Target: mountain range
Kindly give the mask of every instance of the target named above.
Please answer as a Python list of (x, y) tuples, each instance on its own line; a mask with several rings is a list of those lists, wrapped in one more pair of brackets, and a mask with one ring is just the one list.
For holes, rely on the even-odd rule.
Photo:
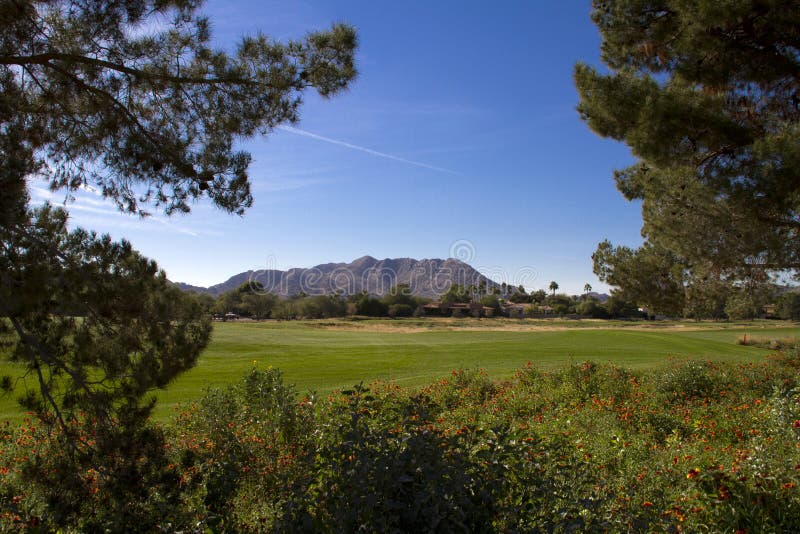
[(480, 273), (468, 264), (457, 259), (426, 259), (418, 260), (410, 258), (388, 259), (379, 260), (370, 256), (365, 256), (348, 263), (327, 263), (308, 268), (295, 268), (287, 270), (251, 270), (234, 275), (224, 282), (208, 287), (202, 287), (181, 283), (176, 284), (184, 290), (206, 293), (215, 296), (237, 288), (245, 283), (260, 283), (266, 291), (285, 297), (303, 293), (310, 295), (322, 295), (340, 292), (347, 295), (363, 291), (380, 296), (386, 294), (396, 284), (407, 284), (413, 296), (436, 297), (447, 290), (452, 284), (496, 286), (500, 285)]

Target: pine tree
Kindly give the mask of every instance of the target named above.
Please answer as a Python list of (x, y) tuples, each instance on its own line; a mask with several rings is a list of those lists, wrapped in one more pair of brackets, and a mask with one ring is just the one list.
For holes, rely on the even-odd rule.
[[(618, 188), (630, 200), (642, 200), (643, 230), (647, 245), (662, 255), (675, 254), (691, 278), (717, 276), (725, 280), (763, 280), (772, 270), (800, 270), (800, 96), (800, 0), (761, 1), (594, 0), (592, 16), (602, 35), (602, 58), (609, 70), (607, 74), (582, 63), (575, 67), (575, 81), (580, 95), (579, 114), (600, 135), (626, 142), (639, 162), (615, 173)], [(602, 251), (609, 261), (623, 261)]]
[[(205, 197), (224, 211), (241, 214), (252, 204), (248, 174), (249, 154), (235, 149), (234, 140), (267, 133), (280, 123), (296, 121), (304, 90), (311, 88), (326, 97), (345, 89), (354, 77), (355, 30), (343, 24), (300, 40), (280, 44), (263, 35), (244, 38), (233, 55), (210, 48), (209, 21), (198, 15), (199, 2), (188, 0), (61, 0), (0, 0), (0, 309), (3, 349), (35, 385), (21, 401), (51, 429), (49, 446), (38, 452), (25, 471), (31, 484), (36, 484), (46, 509), (47, 528), (70, 527), (82, 530), (153, 530), (180, 523), (177, 489), (164, 465), (163, 442), (159, 430), (147, 421), (154, 402), (148, 395), (191, 367), (209, 340), (210, 326), (196, 300), (173, 287), (155, 263), (139, 255), (130, 244), (79, 229), (67, 230), (67, 211), (47, 205), (36, 210), (29, 205), (28, 182), (36, 177), (68, 195), (89, 185), (125, 211), (145, 216), (153, 208), (169, 214), (190, 211), (191, 202)], [(105, 505), (99, 509), (88, 503), (87, 471), (97, 474)], [(8, 376), (2, 382), (8, 390), (17, 382)]]

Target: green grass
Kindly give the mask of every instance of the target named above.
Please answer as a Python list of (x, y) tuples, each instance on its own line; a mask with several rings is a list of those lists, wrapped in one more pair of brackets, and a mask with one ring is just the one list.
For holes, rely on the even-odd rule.
[[(300, 391), (313, 390), (323, 394), (364, 381), (393, 380), (402, 385), (413, 386), (426, 384), (458, 368), (483, 368), (495, 379), (507, 378), (528, 361), (542, 368), (553, 368), (568, 362), (585, 360), (606, 361), (630, 368), (653, 368), (673, 357), (734, 361), (751, 361), (763, 358), (768, 350), (737, 345), (735, 339), (744, 334), (771, 337), (800, 336), (800, 327), (775, 328), (773, 323), (736, 324), (680, 323), (686, 328), (701, 328), (688, 332), (659, 323), (650, 328), (641, 328), (642, 323), (579, 321), (544, 321), (537, 324), (569, 328), (549, 331), (466, 330), (489, 325), (512, 327), (521, 325), (518, 321), (408, 321), (319, 322), (219, 323), (215, 325), (212, 342), (194, 369), (183, 375), (158, 396), (157, 418), (168, 418), (176, 405), (198, 398), (206, 387), (234, 382), (254, 365), (262, 368), (270, 365), (282, 369), (287, 382), (295, 383)], [(0, 397), (0, 418), (19, 418), (19, 412), (13, 397)], [(414, 327), (414, 332), (399, 331), (398, 327)]]
[[(288, 382), (296, 384), (301, 391), (314, 390), (322, 394), (363, 381), (391, 380), (406, 386), (423, 385), (458, 368), (484, 368), (493, 379), (507, 378), (529, 361), (542, 368), (553, 368), (568, 362), (585, 360), (606, 361), (630, 368), (653, 368), (672, 357), (735, 361), (751, 361), (763, 358), (769, 352), (763, 349), (736, 345), (736, 339), (754, 328), (725, 328), (730, 325), (711, 325), (699, 331), (579, 328), (554, 331), (478, 331), (436, 330), (415, 332), (326, 330), (314, 327), (317, 323), (224, 323), (216, 326), (212, 343), (195, 368), (181, 377), (160, 395), (157, 416), (167, 417), (176, 403), (196, 398), (205, 387), (229, 383), (238, 379), (253, 365), (279, 367)], [(767, 329), (756, 327), (759, 336), (769, 337), (799, 336), (800, 328)]]

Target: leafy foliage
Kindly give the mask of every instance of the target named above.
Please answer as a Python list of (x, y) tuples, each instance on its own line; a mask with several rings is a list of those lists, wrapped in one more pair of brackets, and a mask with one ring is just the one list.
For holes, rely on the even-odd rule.
[(315, 531), (399, 531), (478, 529), (489, 520), (480, 481), (470, 467), (467, 455), (456, 447), (454, 441), (431, 428), (435, 407), (423, 395), (400, 400), (386, 395), (373, 395), (368, 388), (358, 387), (346, 393), (342, 403), (334, 403), (322, 417), (321, 442), (316, 445), (309, 479), (296, 488), (282, 521), (287, 525), (302, 525)]
[[(29, 389), (21, 401), (41, 422), (36, 435), (43, 442), (23, 463), (22, 479), (34, 485), (46, 506), (40, 518), (50, 526), (77, 525), (89, 530), (110, 528), (131, 522), (147, 529), (154, 511), (171, 507), (177, 491), (176, 480), (163, 468), (167, 465), (161, 432), (146, 421), (155, 401), (147, 397), (151, 390), (166, 386), (174, 377), (192, 366), (210, 338), (210, 321), (202, 318), (197, 301), (171, 285), (155, 263), (137, 254), (127, 242), (116, 243), (83, 230), (67, 231), (65, 211), (46, 206), (33, 212), (25, 233), (15, 227), (3, 229), (2, 279), (0, 303), (7, 322), (2, 322), (7, 351), (38, 387)], [(85, 501), (86, 494), (101, 486), (107, 498), (104, 507), (94, 509)], [(15, 382), (10, 376), (4, 383), (10, 386)]]
[(194, 495), (193, 506), (207, 511), (202, 522), (212, 529), (236, 531), (248, 527), (254, 529), (271, 520), (289, 496), (290, 484), (304, 474), (304, 465), (301, 461), (312, 447), (314, 438), (313, 396), (299, 399), (293, 387), (283, 383), (281, 371), (270, 369), (262, 371), (252, 369), (239, 384), (223, 389), (210, 389), (199, 402), (180, 415), (173, 429), (173, 438), (186, 486)]
[(154, 262), (140, 256), (127, 242), (115, 243), (107, 236), (99, 237), (83, 230), (67, 231), (65, 211), (47, 206), (34, 212), (30, 225), (31, 231), (17, 236), (11, 228), (0, 261), (3, 281), (0, 302), (16, 337), (9, 352), (12, 360), (22, 363), (42, 383), (44, 397), (26, 406), (33, 411), (67, 409), (65, 416), (72, 417), (77, 410), (99, 417), (112, 408), (123, 410), (151, 389), (164, 386), (177, 374), (193, 365), (199, 352), (208, 342), (210, 330), (208, 321), (199, 320), (197, 303), (170, 284)]
[[(186, 0), (52, 1), (0, 1), (0, 297), (4, 348), (36, 384), (21, 401), (38, 416), (46, 443), (21, 466), (20, 479), (38, 498), (38, 517), (48, 530), (69, 527), (88, 531), (171, 528), (169, 516), (181, 523), (177, 479), (167, 468), (163, 435), (147, 421), (154, 402), (147, 395), (190, 367), (209, 340), (210, 326), (198, 302), (170, 285), (155, 263), (140, 256), (131, 245), (81, 230), (67, 231), (67, 212), (47, 206), (33, 211), (28, 205), (27, 182), (37, 177), (68, 196), (82, 188), (96, 190), (124, 211), (146, 215), (150, 205), (171, 213), (190, 211), (190, 202), (206, 196), (222, 210), (241, 214), (252, 202), (247, 171), (251, 156), (234, 148), (234, 140), (268, 132), (281, 123), (296, 121), (303, 91), (312, 87), (325, 98), (345, 88), (354, 77), (355, 31), (344, 24), (283, 45), (262, 35), (244, 38), (233, 55), (210, 48), (210, 22), (197, 14), (200, 2)], [(264, 302), (248, 302), (256, 314), (264, 313)], [(1, 382), (7, 389), (15, 385), (9, 377)], [(96, 490), (102, 501), (86, 499)]]
[[(359, 385), (318, 402), (314, 395), (300, 397), (276, 369), (252, 370), (237, 385), (208, 391), (203, 399), (186, 407), (169, 429), (158, 470), (145, 480), (154, 484), (128, 503), (133, 510), (149, 508), (155, 515), (141, 519), (142, 529), (241, 531), (463, 530), (496, 532), (745, 530), (795, 531), (800, 523), (800, 478), (798, 474), (800, 429), (797, 347), (790, 344), (783, 353), (763, 362), (738, 365), (674, 361), (654, 371), (634, 372), (614, 366), (582, 361), (548, 373), (527, 365), (510, 382), (494, 383), (481, 371), (460, 370), (417, 390), (405, 390), (390, 382)], [(3, 528), (56, 524), (39, 486), (30, 484), (24, 475), (31, 466), (51, 467), (46, 433), (29, 422), (18, 430), (0, 429), (0, 503)], [(93, 470), (86, 470), (84, 484), (74, 487), (84, 514), (71, 526), (81, 530), (113, 527), (114, 523), (100, 521), (114, 516), (107, 505), (114, 491)]]
[[(800, 267), (800, 210), (797, 175), (800, 147), (796, 141), (800, 130), (800, 57), (797, 46), (800, 11), (798, 0), (725, 2), (707, 0), (694, 2), (622, 0), (612, 1), (595, 0), (592, 16), (602, 35), (602, 59), (611, 71), (606, 74), (583, 63), (575, 67), (575, 80), (581, 99), (578, 111), (595, 133), (625, 142), (640, 161), (615, 173), (618, 188), (629, 200), (642, 200), (644, 248), (632, 253), (639, 264), (652, 256), (676, 256), (672, 264), (694, 279), (760, 279), (771, 270), (795, 271)], [(626, 260), (625, 255), (607, 255), (603, 243), (597, 252), (607, 267), (595, 263), (596, 272), (619, 268)], [(627, 291), (625, 280), (614, 281)], [(661, 268), (661, 275), (668, 275), (671, 269)]]
[(608, 309), (594, 299), (588, 298), (576, 306), (576, 312), (583, 316), (595, 318), (605, 319), (610, 317)]
[(800, 320), (800, 293), (792, 292), (787, 292), (780, 296), (777, 301), (777, 310), (780, 317), (784, 319)]
[[(189, 212), (189, 201), (205, 195), (225, 211), (241, 213), (252, 203), (247, 171), (251, 156), (233, 148), (234, 139), (268, 132), (280, 123), (297, 121), (302, 92), (312, 86), (324, 97), (344, 89), (355, 76), (353, 57), (356, 41), (353, 28), (338, 24), (329, 31), (309, 34), (305, 40), (278, 43), (263, 35), (244, 38), (233, 55), (210, 48), (210, 21), (196, 13), (199, 2), (183, 1), (120, 0), (100, 4), (79, 0), (45, 1), (4, 2), (0, 46), (0, 120), (5, 141), (4, 154), (13, 154), (27, 165), (28, 173), (16, 173), (17, 182), (33, 170), (50, 181), (52, 187), (73, 190), (92, 184), (126, 211), (143, 211), (150, 202), (170, 212)], [(166, 21), (162, 29), (139, 31), (158, 19)]]
[(364, 293), (357, 299), (355, 311), (359, 315), (377, 317), (386, 316), (388, 313), (388, 307), (382, 300)]
[(441, 296), (440, 300), (443, 304), (462, 303), (467, 303), (472, 302), (473, 299), (474, 287), (466, 287), (460, 284), (452, 284), (445, 293)]
[(664, 253), (646, 244), (638, 250), (633, 250), (627, 247), (613, 247), (609, 241), (603, 241), (592, 256), (594, 264), (594, 271), (602, 281), (619, 288), (617, 294), (622, 299), (636, 303), (654, 312), (673, 315), (680, 315), (684, 306), (684, 268), (673, 254)]

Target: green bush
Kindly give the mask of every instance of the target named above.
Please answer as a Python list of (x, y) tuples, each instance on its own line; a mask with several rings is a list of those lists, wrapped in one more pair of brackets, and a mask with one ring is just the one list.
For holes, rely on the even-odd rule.
[(456, 446), (454, 440), (430, 428), (435, 409), (423, 395), (406, 398), (387, 397), (377, 398), (365, 388), (350, 390), (335, 411), (327, 413), (325, 430), (314, 452), (315, 461), (309, 477), (301, 481), (293, 492), (294, 499), (287, 503), (279, 529), (293, 530), (301, 525), (315, 532), (399, 532), (479, 530), (491, 522), (491, 496), (481, 491), (482, 481), (476, 474), (467, 454)]
[(200, 524), (218, 531), (258, 530), (274, 522), (287, 495), (286, 491), (290, 483), (308, 469), (302, 462), (311, 446), (314, 435), (313, 397), (299, 398), (293, 386), (284, 384), (280, 371), (271, 368), (261, 371), (253, 369), (238, 383), (223, 389), (210, 389), (199, 402), (188, 407), (182, 414), (174, 427), (174, 437), (176, 460), (184, 471), (184, 481), (197, 509), (202, 511)]
[(587, 299), (576, 306), (576, 313), (587, 317), (605, 319), (610, 317), (608, 310), (597, 301), (594, 299)]
[(380, 300), (365, 294), (356, 303), (356, 314), (361, 315), (375, 317), (387, 316), (388, 312), (388, 307)]
[(410, 305), (406, 304), (393, 304), (388, 307), (388, 315), (391, 317), (411, 317), (414, 313), (415, 308)]
[(779, 317), (783, 319), (792, 320), (796, 321), (800, 320), (800, 293), (796, 292), (788, 292), (783, 294), (778, 298), (776, 303), (777, 307), (776, 310)]
[(719, 378), (718, 369), (713, 369), (710, 363), (690, 361), (673, 367), (662, 372), (657, 381), (656, 389), (669, 401), (680, 399), (701, 399), (711, 397), (717, 388), (717, 382)]
[[(301, 398), (276, 369), (252, 370), (237, 385), (208, 391), (201, 400), (185, 408), (162, 439), (160, 467), (145, 480), (151, 484), (141, 498), (129, 502), (130, 514), (145, 518), (129, 528), (195, 531), (478, 531), (482, 532), (797, 531), (800, 527), (800, 388), (796, 348), (762, 362), (733, 365), (686, 361), (643, 373), (587, 361), (548, 372), (526, 365), (509, 381), (497, 383), (480, 370), (459, 370), (422, 388), (407, 391), (390, 382), (360, 385), (317, 402), (312, 395)], [(0, 430), (0, 531), (56, 526), (53, 511), (76, 515), (69, 501), (51, 501), (25, 478), (33, 457), (40, 469), (50, 469), (46, 432), (27, 425), (18, 429)], [(97, 473), (89, 472), (71, 494), (84, 514), (65, 530), (122, 530), (113, 510), (105, 508), (111, 490)]]

